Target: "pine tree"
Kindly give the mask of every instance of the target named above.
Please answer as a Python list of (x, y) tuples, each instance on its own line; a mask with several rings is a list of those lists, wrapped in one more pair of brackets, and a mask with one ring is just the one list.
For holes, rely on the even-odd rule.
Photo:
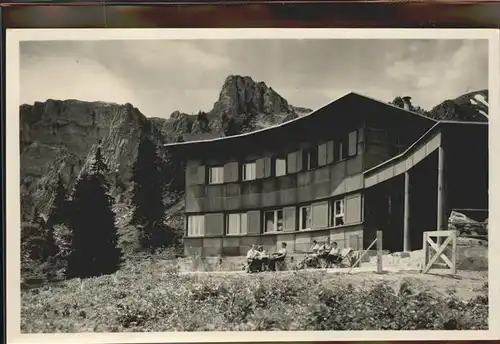
[(73, 232), (71, 247), (71, 252), (68, 259), (67, 277), (91, 277), (115, 272), (119, 267), (121, 259), (121, 250), (118, 246), (118, 236), (115, 224), (115, 216), (112, 210), (112, 199), (109, 194), (109, 186), (106, 180), (107, 167), (103, 160), (100, 148), (98, 148), (95, 155), (95, 159), (88, 172), (83, 174), (77, 183), (70, 203), (71, 213), (69, 224)]
[[(395, 99), (391, 102), (388, 103), (395, 106), (396, 106), (400, 108), (404, 108), (405, 103), (402, 97), (398, 96), (394, 98)], [(414, 112), (418, 113), (422, 115), (428, 116), (428, 112), (424, 109), (419, 106), (416, 106), (412, 104), (410, 104), (410, 110)]]
[(48, 216), (47, 225), (48, 228), (53, 228), (53, 226), (67, 222), (69, 220), (66, 207), (67, 202), (66, 198), (67, 192), (62, 179), (59, 175), (56, 187), (54, 199), (50, 208)]
[(142, 249), (154, 249), (163, 246), (168, 246), (168, 239), (163, 235), (165, 231), (164, 225), (165, 207), (163, 200), (163, 192), (165, 185), (165, 179), (163, 173), (162, 162), (157, 154), (155, 144), (145, 134), (141, 140), (138, 150), (138, 157), (133, 168), (133, 175), (132, 180), (134, 184), (134, 193), (132, 199), (135, 208), (131, 223), (139, 229), (139, 241)]

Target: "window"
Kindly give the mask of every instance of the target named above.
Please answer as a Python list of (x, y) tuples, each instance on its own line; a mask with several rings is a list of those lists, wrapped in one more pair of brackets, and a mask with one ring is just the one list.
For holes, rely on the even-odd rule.
[(275, 175), (276, 177), (286, 175), (287, 171), (287, 162), (286, 158), (276, 158), (275, 161)]
[(354, 131), (334, 142), (334, 161), (337, 162), (345, 159), (351, 156), (357, 156), (357, 131)]
[(334, 144), (334, 161), (336, 161), (337, 162), (347, 158), (348, 156), (349, 148), (348, 141), (347, 137), (342, 137), (344, 138), (335, 141)]
[(223, 183), (224, 168), (221, 166), (211, 166), (213, 167), (209, 167), (208, 171), (209, 175), (209, 184), (218, 184)]
[(265, 211), (264, 214), (264, 233), (276, 232), (280, 232), (283, 231), (283, 211), (284, 210), (280, 209), (279, 210)]
[(318, 167), (318, 146), (314, 146), (303, 151), (302, 162), (302, 166), (307, 170), (314, 169)]
[(188, 224), (187, 231), (188, 231), (187, 235), (190, 236), (203, 236), (205, 232), (205, 216), (203, 215), (195, 215), (193, 216), (188, 216)]
[(247, 213), (234, 213), (232, 214), (228, 214), (227, 216), (226, 227), (226, 234), (228, 235), (232, 235), (247, 234)]
[(308, 206), (303, 206), (299, 208), (299, 229), (301, 230), (310, 229), (312, 224), (312, 216), (311, 205), (306, 205)]
[(340, 140), (336, 140), (334, 143), (334, 161), (337, 162), (343, 159), (342, 154), (342, 150), (343, 142)]
[(242, 180), (245, 181), (252, 180), (256, 179), (256, 162), (251, 162), (247, 163), (244, 163), (242, 167)]
[(344, 199), (341, 199), (333, 201), (333, 226), (335, 227), (344, 225), (344, 214), (345, 216), (344, 207)]

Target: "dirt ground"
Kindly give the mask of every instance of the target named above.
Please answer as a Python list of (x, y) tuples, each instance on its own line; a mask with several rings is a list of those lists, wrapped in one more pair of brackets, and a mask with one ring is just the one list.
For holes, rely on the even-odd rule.
[(373, 272), (352, 274), (339, 275), (339, 279), (344, 283), (361, 284), (367, 285), (374, 284), (384, 281), (396, 288), (400, 286), (403, 281), (407, 281), (410, 286), (420, 291), (428, 291), (433, 293), (445, 295), (454, 292), (456, 296), (465, 299), (469, 299), (480, 294), (481, 290), (487, 288), (486, 284), (488, 280), (487, 272), (463, 271), (454, 276), (437, 270), (434, 273), (424, 274), (414, 271), (390, 272), (382, 274), (378, 274)]

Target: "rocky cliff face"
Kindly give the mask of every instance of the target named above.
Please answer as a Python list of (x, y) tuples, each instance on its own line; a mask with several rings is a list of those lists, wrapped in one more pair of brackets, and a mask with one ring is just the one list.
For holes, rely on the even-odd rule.
[[(256, 83), (250, 77), (230, 76), (225, 81), (219, 97), (211, 111), (194, 114), (187, 114), (177, 111), (167, 119), (146, 117), (136, 108), (129, 104), (123, 105), (99, 102), (85, 102), (74, 100), (50, 100), (20, 107), (21, 185), (22, 218), (27, 221), (35, 214), (46, 214), (51, 203), (58, 176), (61, 176), (68, 189), (72, 189), (79, 174), (86, 169), (95, 149), (99, 144), (110, 171), (109, 180), (118, 204), (126, 205), (116, 207), (126, 211), (131, 189), (132, 167), (137, 158), (139, 141), (144, 134), (157, 144), (159, 153), (164, 163), (169, 163), (164, 151), (161, 147), (163, 143), (185, 140), (203, 139), (251, 131), (292, 119), (312, 111), (307, 109), (293, 107), (281, 96), (261, 82)], [(182, 195), (165, 195), (169, 203), (173, 204)], [(118, 219), (125, 226), (127, 216)]]
[(21, 185), (23, 217), (28, 218), (35, 212), (43, 214), (47, 211), (58, 176), (61, 176), (68, 189), (72, 188), (79, 174), (87, 168), (89, 158), (94, 152), (99, 143), (110, 172), (110, 181), (115, 194), (126, 192), (127, 184), (131, 177), (131, 167), (137, 156), (137, 149), (141, 135), (147, 135), (160, 145), (161, 139), (152, 126), (147, 126), (148, 119), (130, 104), (123, 105), (93, 102), (47, 100), (46, 102), (21, 106), (20, 112), (21, 134)]
[(475, 121), (486, 122), (488, 121), (489, 108), (488, 99), (488, 90), (481, 90), (479, 91), (471, 92), (451, 100), (446, 100), (429, 111), (428, 115), (433, 118), (441, 120)]

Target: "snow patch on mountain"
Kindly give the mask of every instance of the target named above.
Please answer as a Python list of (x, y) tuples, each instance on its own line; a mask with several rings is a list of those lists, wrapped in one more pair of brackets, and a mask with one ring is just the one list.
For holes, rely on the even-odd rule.
[(476, 94), (474, 97), (475, 99), (485, 105), (485, 106), (489, 107), (489, 104), (485, 98), (484, 95), (480, 94)]

